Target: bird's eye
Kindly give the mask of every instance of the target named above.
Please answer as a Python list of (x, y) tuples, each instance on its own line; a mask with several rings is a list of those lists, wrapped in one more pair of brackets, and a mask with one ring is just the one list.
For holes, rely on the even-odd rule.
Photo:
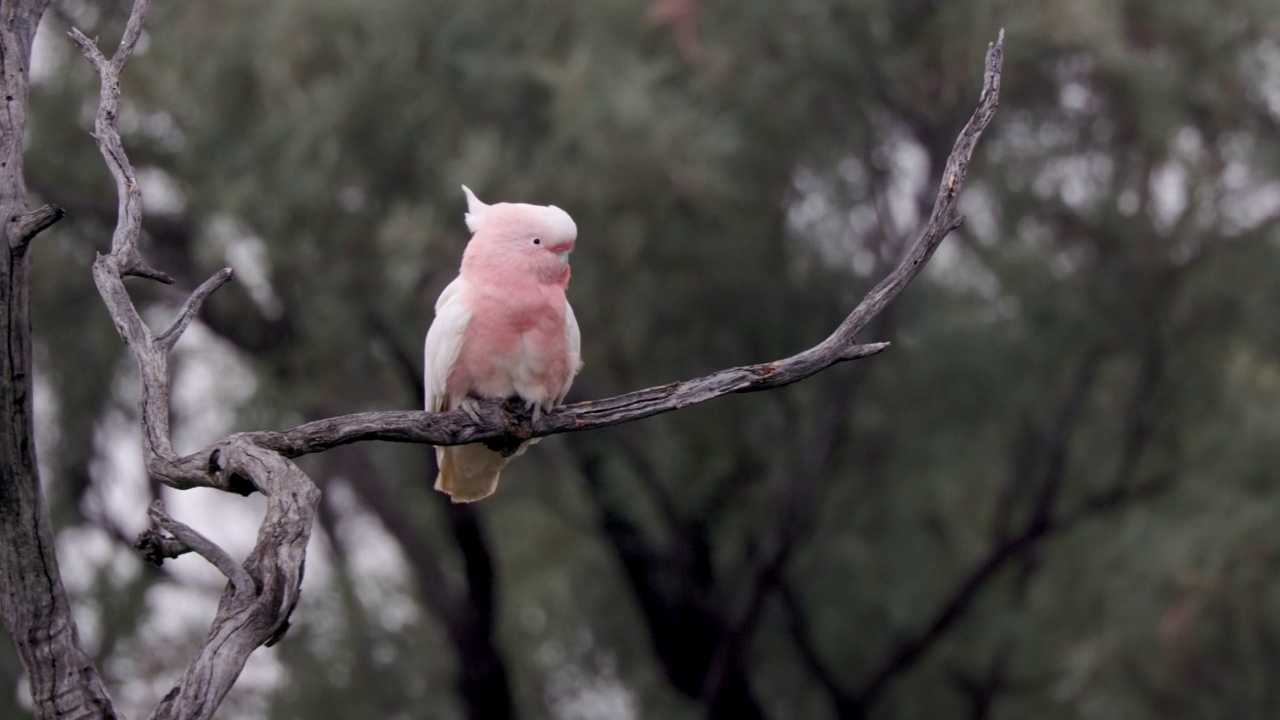
[(534, 237), (532, 242), (536, 245), (540, 245), (541, 243), (541, 239), (536, 237)]

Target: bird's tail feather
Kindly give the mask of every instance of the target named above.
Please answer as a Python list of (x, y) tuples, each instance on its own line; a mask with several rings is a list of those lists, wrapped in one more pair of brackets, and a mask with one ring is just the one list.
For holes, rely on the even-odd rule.
[(449, 494), (454, 502), (473, 502), (489, 496), (496, 490), (500, 474), (511, 459), (523, 452), (524, 446), (512, 456), (505, 457), (481, 444), (472, 444), (436, 448), (439, 472), (435, 485), (435, 489)]

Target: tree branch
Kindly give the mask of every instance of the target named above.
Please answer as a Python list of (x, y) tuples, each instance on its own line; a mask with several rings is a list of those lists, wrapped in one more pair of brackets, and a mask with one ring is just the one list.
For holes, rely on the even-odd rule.
[(821, 656), (817, 648), (814, 634), (800, 600), (790, 583), (784, 581), (779, 584), (779, 596), (781, 600), (789, 635), (799, 654), (802, 662), (811, 675), (825, 690), (838, 718), (851, 718), (858, 717), (862, 711), (859, 701), (844, 687), (838, 675), (831, 670)]
[(172, 285), (173, 279), (164, 273), (149, 267), (142, 261), (137, 248), (142, 218), (141, 193), (132, 167), (123, 148), (116, 126), (119, 111), (120, 93), (119, 75), (135, 49), (151, 0), (136, 0), (119, 45), (113, 57), (108, 62), (97, 45), (74, 27), (68, 34), (101, 77), (101, 88), (93, 135), (116, 184), (119, 201), (117, 223), (113, 236), (111, 257), (115, 258), (120, 274), (147, 278)]
[[(284, 634), (299, 594), (306, 549), (320, 493), (307, 476), (281, 455), (248, 442), (242, 435), (218, 441), (201, 456), (198, 467), (182, 468), (189, 477), (199, 477), (199, 484), (245, 494), (255, 490), (267, 497), (267, 509), (253, 549), (241, 567), (220, 548), (190, 528), (169, 518), (157, 504), (150, 510), (154, 520), (184, 546), (200, 554), (217, 567), (230, 581), (204, 642), (179, 683), (158, 705), (152, 718), (210, 719), (240, 674), (249, 655), (259, 646), (273, 644)], [(142, 320), (122, 281), (131, 275), (172, 283), (172, 279), (142, 262), (137, 246), (142, 221), (141, 194), (116, 128), (120, 95), (119, 75), (139, 39), (150, 0), (136, 0), (120, 45), (110, 62), (79, 30), (69, 34), (100, 75), (102, 87), (93, 135), (117, 185), (119, 212), (110, 254), (98, 256), (93, 266), (94, 280), (119, 333), (135, 358), (142, 379), (141, 410), (145, 462), (151, 473), (172, 484), (173, 468), (181, 464), (172, 448), (169, 421), (169, 388), (168, 355), (204, 301), (231, 277), (230, 270), (222, 270), (200, 286), (184, 304), (170, 327), (157, 337)], [(152, 560), (175, 555), (182, 549), (162, 537), (157, 541), (140, 540)]]
[(30, 242), (38, 234), (54, 224), (64, 216), (64, 212), (61, 208), (51, 204), (46, 204), (36, 209), (13, 217), (14, 228), (9, 236), (11, 248), (18, 251), (24, 250)]
[(139, 552), (146, 561), (157, 567), (161, 566), (165, 559), (173, 559), (192, 551), (191, 547), (174, 537), (166, 536), (153, 528), (147, 528), (141, 532), (132, 544), (133, 548)]
[(234, 271), (230, 268), (224, 268), (199, 286), (185, 302), (171, 326), (159, 336), (158, 341), (167, 350), (171, 350), (197, 313), (205, 300), (215, 291), (231, 279)]
[(926, 652), (937, 644), (964, 615), (968, 608), (991, 579), (1010, 562), (1035, 549), (1049, 537), (1066, 532), (1081, 522), (1135, 500), (1161, 492), (1170, 486), (1171, 477), (1157, 476), (1135, 484), (1120, 486), (1090, 495), (1066, 511), (1043, 518), (1031, 517), (1021, 532), (992, 548), (984, 558), (974, 566), (930, 619), (919, 631), (904, 639), (853, 697), (855, 704), (866, 711), (879, 699), (891, 680), (915, 665)]
[[(165, 511), (161, 501), (155, 500), (149, 508), (148, 515), (184, 549), (180, 552), (193, 551), (206, 559), (228, 578), (234, 590), (233, 602), (244, 602), (254, 591), (254, 585), (244, 568), (239, 565), (220, 547), (196, 530), (171, 518)], [(161, 538), (161, 548), (172, 549), (172, 544), (167, 543)]]
[(275, 644), (288, 628), (288, 620), (298, 600), (307, 543), (321, 493), (297, 467), (278, 455), (233, 438), (220, 444), (210, 471), (219, 475), (236, 475), (249, 479), (267, 499), (267, 510), (254, 547), (242, 568), (251, 582), (247, 591), (224, 592), (211, 626), (197, 654), (177, 686), (166, 695), (151, 717), (155, 719), (210, 718), (238, 677), (251, 653), (260, 646)]

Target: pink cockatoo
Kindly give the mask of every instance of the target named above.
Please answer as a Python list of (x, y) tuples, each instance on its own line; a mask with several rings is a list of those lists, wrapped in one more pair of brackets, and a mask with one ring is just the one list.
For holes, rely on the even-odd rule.
[[(513, 203), (484, 204), (464, 185), (468, 208), (465, 219), (473, 235), (464, 252), (458, 277), (446, 287), (435, 304), (436, 316), (425, 339), (425, 407), (427, 411), (474, 408), (475, 398), (521, 398), (537, 414), (561, 403), (581, 365), (579, 327), (565, 295), (570, 276), (569, 255), (575, 246), (577, 227), (569, 215), (558, 207)], [(495, 492), (500, 472), (510, 460), (480, 443), (437, 448), (439, 474), (434, 488), (449, 494), (455, 503), (480, 500)]]

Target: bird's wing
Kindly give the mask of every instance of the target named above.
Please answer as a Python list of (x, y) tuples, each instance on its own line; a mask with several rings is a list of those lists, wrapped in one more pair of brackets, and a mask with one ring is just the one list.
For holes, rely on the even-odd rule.
[(436, 316), (426, 335), (424, 354), (424, 370), (425, 410), (430, 411), (439, 411), (448, 408), (448, 399), (446, 388), (448, 378), (457, 360), (472, 313), (465, 303), (465, 280), (460, 276), (449, 284), (440, 295), (435, 307)]
[(563, 388), (556, 400), (556, 404), (562, 403), (574, 378), (582, 368), (581, 350), (581, 340), (580, 329), (571, 305), (566, 301), (565, 322), (566, 340), (570, 370), (570, 375)]

